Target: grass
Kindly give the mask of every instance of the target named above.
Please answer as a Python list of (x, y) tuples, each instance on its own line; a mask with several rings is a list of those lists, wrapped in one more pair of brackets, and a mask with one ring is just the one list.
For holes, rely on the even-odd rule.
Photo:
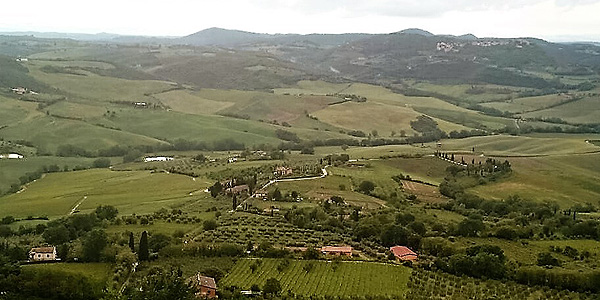
[(173, 141), (179, 138), (194, 141), (200, 141), (211, 142), (228, 138), (234, 139), (238, 142), (244, 143), (249, 145), (263, 143), (277, 143), (281, 141), (274, 136), (275, 126), (267, 124), (218, 116), (208, 116), (192, 115), (171, 111), (172, 112), (157, 110), (137, 110), (131, 109), (117, 112), (116, 116), (106, 121), (108, 126), (121, 128), (125, 131), (132, 132), (140, 135), (152, 137), (157, 139)]
[(102, 117), (110, 108), (110, 107), (80, 103), (63, 101), (57, 103), (52, 105), (45, 109), (49, 114), (62, 117), (69, 118), (76, 118), (86, 120), (88, 120)]
[(497, 109), (501, 111), (507, 111), (513, 113), (522, 113), (540, 110), (545, 108), (559, 104), (569, 99), (568, 95), (554, 94), (549, 95), (521, 98), (499, 102), (492, 102), (482, 103), (481, 106), (489, 107)]
[(72, 120), (43, 115), (38, 115), (28, 120), (24, 120), (20, 123), (12, 124), (0, 131), (3, 137), (8, 140), (15, 140), (24, 139), (29, 141), (37, 148), (40, 153), (54, 153), (59, 145), (71, 144), (85, 149), (91, 151), (107, 148), (116, 145), (127, 145), (131, 146), (140, 145), (156, 145), (164, 142), (153, 138), (134, 133), (97, 126), (78, 120)]
[(470, 152), (474, 146), (476, 155), (482, 154), (489, 156), (530, 156), (559, 155), (578, 154), (596, 152), (600, 149), (593, 145), (585, 143), (585, 138), (565, 138), (560, 136), (538, 137), (510, 136), (506, 135), (497, 135), (493, 136), (475, 137), (470, 138), (447, 140), (442, 141), (442, 146), (438, 149), (446, 151)]
[[(29, 116), (38, 114), (35, 110), (36, 104), (34, 103), (24, 102), (12, 99), (6, 97), (0, 96), (0, 128), (3, 128), (5, 126), (10, 126), (20, 122), (28, 118)], [(0, 129), (0, 135), (4, 132)]]
[(580, 100), (568, 103), (547, 109), (523, 114), (523, 117), (528, 118), (551, 118), (549, 117), (559, 118), (568, 122), (577, 124), (584, 123), (598, 123), (600, 119), (600, 96), (594, 96), (592, 97), (586, 97)]
[(60, 271), (75, 275), (83, 276), (97, 282), (105, 282), (109, 279), (112, 274), (113, 270), (112, 265), (107, 263), (54, 263), (50, 264), (41, 264), (27, 265), (23, 266), (24, 270), (27, 271), (45, 270), (52, 271)]
[(30, 68), (31, 73), (34, 78), (48, 85), (65, 92), (77, 98), (98, 102), (123, 101), (132, 103), (141, 101), (152, 102), (150, 95), (160, 93), (174, 88), (174, 84), (169, 82), (146, 80), (129, 80), (112, 77), (102, 76), (86, 71), (78, 71), (84, 75), (78, 75), (58, 73), (45, 73), (39, 69), (46, 64), (42, 61), (32, 61)]
[(199, 181), (193, 181), (190, 177), (179, 175), (160, 173), (153, 174), (147, 171), (125, 171), (119, 172), (102, 169), (50, 174), (43, 179), (30, 184), (25, 191), (0, 198), (0, 216), (11, 215), (17, 217), (21, 217), (46, 215), (51, 218), (57, 218), (68, 214), (80, 202), (78, 209), (83, 213), (88, 213), (100, 205), (111, 205), (116, 207), (121, 214), (141, 214), (154, 212), (162, 208), (166, 208), (203, 199), (207, 195), (201, 194), (190, 196), (192, 192), (205, 189), (207, 185)]
[(415, 120), (420, 114), (409, 108), (394, 106), (372, 102), (360, 103), (349, 102), (341, 104), (333, 105), (314, 113), (314, 115), (322, 121), (347, 130), (360, 130), (366, 133), (370, 133), (375, 130), (381, 137), (390, 137), (392, 131), (399, 132), (402, 130), (411, 136), (414, 132), (410, 126), (410, 121)]
[[(468, 247), (474, 245), (482, 245), (486, 244), (498, 246), (502, 249), (509, 260), (516, 261), (524, 265), (537, 265), (537, 257), (539, 253), (550, 251), (551, 246), (559, 247), (563, 249), (567, 246), (573, 247), (580, 252), (587, 251), (591, 253), (591, 260), (594, 260), (600, 253), (598, 249), (600, 242), (593, 240), (541, 240), (515, 241), (492, 238), (461, 238), (455, 243), (461, 247)], [(562, 268), (572, 269), (573, 268), (579, 269), (583, 268), (586, 269), (591, 267), (590, 265), (595, 263), (588, 261), (584, 265), (582, 261), (574, 260), (568, 257), (558, 253), (552, 252), (552, 255), (556, 257), (563, 262)]]
[(93, 159), (85, 158), (67, 158), (47, 156), (31, 156), (33, 157), (26, 156), (25, 159), (19, 160), (10, 160), (6, 159), (0, 160), (0, 190), (6, 192), (12, 184), (19, 184), (19, 178), (27, 173), (30, 173), (38, 171), (44, 167), (42, 166), (58, 165), (62, 170), (66, 166), (71, 169), (77, 166), (89, 167), (92, 163)]
[[(406, 267), (376, 263), (358, 262), (295, 261), (290, 261), (290, 265), (281, 272), (277, 271), (277, 267), (284, 260), (270, 259), (264, 259), (255, 272), (251, 272), (250, 267), (257, 260), (245, 259), (239, 261), (228, 275), (219, 283), (226, 286), (235, 285), (247, 290), (255, 283), (262, 287), (268, 278), (275, 278), (279, 280), (283, 291), (290, 291), (297, 294), (306, 295), (351, 296), (358, 296), (403, 295), (406, 291), (411, 269)], [(303, 269), (308, 265), (312, 265), (312, 269), (308, 273)]]
[(231, 102), (210, 100), (202, 97), (198, 93), (186, 90), (176, 90), (154, 95), (158, 99), (173, 110), (179, 112), (191, 114), (197, 114), (201, 115), (218, 113), (217, 112), (235, 104)]
[(582, 155), (573, 155), (523, 158), (508, 158), (512, 165), (513, 173), (509, 178), (503, 179), (498, 182), (476, 187), (472, 191), (481, 196), (492, 199), (504, 199), (511, 195), (518, 195), (524, 198), (539, 201), (554, 201), (564, 208), (569, 207), (577, 203), (596, 203), (600, 193), (600, 160), (600, 154), (586, 154)]
[(380, 158), (386, 156), (413, 155), (431, 154), (435, 151), (428, 146), (412, 145), (385, 145), (387, 146), (367, 147), (349, 147), (345, 152), (339, 147), (319, 147), (315, 148), (315, 154), (323, 156), (334, 153), (339, 154), (344, 153), (349, 155), (351, 159), (369, 159)]
[[(325, 200), (329, 199), (333, 196), (342, 196), (349, 204), (372, 209), (378, 208), (384, 205), (384, 201), (376, 198), (352, 191), (353, 181), (349, 178), (336, 175), (337, 171), (332, 171), (333, 175), (320, 179), (303, 181), (281, 182), (275, 184), (270, 187), (270, 189), (278, 188), (283, 192), (297, 191), (304, 199), (311, 198), (317, 200)], [(346, 188), (343, 190), (339, 189), (342, 184)], [(328, 171), (333, 170), (330, 167)]]
[(503, 100), (516, 95), (519, 90), (513, 87), (509, 87), (494, 85), (476, 85), (475, 87), (486, 92), (479, 94), (470, 94), (466, 92), (474, 86), (469, 84), (437, 84), (426, 82), (412, 83), (412, 87), (421, 90), (438, 93), (469, 102), (485, 102)]

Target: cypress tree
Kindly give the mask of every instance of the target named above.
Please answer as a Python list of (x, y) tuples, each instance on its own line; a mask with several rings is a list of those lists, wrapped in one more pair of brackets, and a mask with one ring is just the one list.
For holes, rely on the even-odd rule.
[(135, 248), (134, 237), (133, 232), (130, 232), (129, 235), (129, 246), (132, 252), (135, 253)]
[(138, 259), (141, 261), (147, 261), (149, 258), (148, 239), (147, 232), (143, 230), (140, 240), (139, 246)]

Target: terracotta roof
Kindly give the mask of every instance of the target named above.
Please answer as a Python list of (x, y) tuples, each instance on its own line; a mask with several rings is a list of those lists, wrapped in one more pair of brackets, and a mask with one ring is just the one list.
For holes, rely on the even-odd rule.
[(40, 253), (54, 253), (55, 249), (55, 247), (39, 247), (35, 248), (33, 248), (29, 251), (31, 252)]
[(418, 256), (418, 255), (407, 247), (403, 246), (395, 246), (390, 248), (390, 250), (398, 259), (403, 260), (416, 260)]
[(216, 283), (214, 279), (214, 278), (203, 276), (198, 273), (190, 278), (189, 279), (190, 282), (194, 285), (215, 289), (217, 289)]
[(350, 246), (343, 246), (339, 247), (333, 246), (326, 246), (321, 248), (321, 251), (326, 252), (352, 252), (352, 247)]

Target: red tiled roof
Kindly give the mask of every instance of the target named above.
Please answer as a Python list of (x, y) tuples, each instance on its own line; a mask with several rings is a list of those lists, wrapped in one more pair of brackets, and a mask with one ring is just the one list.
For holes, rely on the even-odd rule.
[(188, 280), (194, 285), (215, 289), (217, 288), (214, 278), (203, 276), (198, 273), (190, 278)]
[(30, 250), (30, 254), (31, 252), (40, 253), (54, 253), (55, 249), (55, 247), (36, 247), (38, 248), (33, 248)]
[(418, 255), (407, 247), (403, 246), (395, 246), (390, 248), (390, 250), (398, 259), (403, 260), (416, 260), (418, 256)]

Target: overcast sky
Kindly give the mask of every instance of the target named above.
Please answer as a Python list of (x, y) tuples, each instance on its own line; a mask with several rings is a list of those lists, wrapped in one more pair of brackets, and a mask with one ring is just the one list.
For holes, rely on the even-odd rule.
[(85, 33), (97, 33), (102, 32), (137, 35), (172, 36), (184, 36), (211, 27), (218, 27), (264, 33), (343, 33), (352, 32), (375, 33), (389, 33), (408, 28), (421, 28), (436, 34), (459, 34), (471, 33), (481, 37), (538, 37), (554, 41), (591, 40), (600, 42), (600, 0), (394, 0), (213, 0), (209, 1), (177, 0), (89, 0), (85, 1), (61, 0), (21, 0), (0, 11), (0, 31), (31, 31)]

